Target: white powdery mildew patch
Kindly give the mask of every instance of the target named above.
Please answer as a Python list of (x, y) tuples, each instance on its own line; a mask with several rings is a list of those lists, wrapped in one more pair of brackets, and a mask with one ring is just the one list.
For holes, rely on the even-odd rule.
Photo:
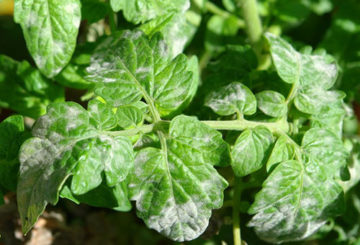
[(181, 204), (177, 204), (175, 200), (171, 197), (168, 201), (166, 206), (159, 215), (152, 216), (148, 219), (147, 223), (149, 227), (158, 231), (166, 236), (170, 237), (176, 241), (185, 241), (194, 239), (204, 232), (208, 224), (208, 219), (210, 218), (211, 212), (196, 205), (193, 201), (189, 201), (185, 203)]
[(65, 12), (70, 15), (73, 15), (76, 10), (77, 7), (78, 9), (78, 4), (71, 2), (69, 3), (67, 3), (64, 7)]
[(30, 28), (34, 26), (37, 26), (38, 22), (38, 13), (36, 11), (32, 10), (31, 10), (27, 17), (25, 24), (27, 28)]
[(35, 55), (32, 55), (34, 60), (36, 64), (39, 68), (44, 68), (46, 64), (46, 59), (42, 57), (42, 56), (38, 54), (33, 54)]
[(65, 50), (66, 45), (65, 44), (63, 41), (59, 40), (54, 40), (53, 47), (53, 53), (56, 54), (62, 54)]

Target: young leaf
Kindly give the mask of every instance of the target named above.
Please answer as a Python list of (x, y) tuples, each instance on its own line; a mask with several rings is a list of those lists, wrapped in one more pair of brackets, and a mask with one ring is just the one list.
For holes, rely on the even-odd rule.
[(284, 116), (287, 112), (287, 104), (285, 103), (285, 99), (283, 95), (277, 92), (268, 90), (256, 94), (257, 103), (258, 107), (263, 113), (272, 117), (280, 117)]
[(70, 101), (65, 103), (55, 103), (48, 107), (48, 113), (36, 121), (32, 132), (34, 137), (28, 140), (22, 145), (20, 153), (20, 172), (17, 192), (19, 209), (24, 233), (28, 232), (48, 203), (56, 204), (61, 188), (68, 177), (73, 174), (73, 180), (71, 184), (72, 192), (76, 194), (83, 194), (101, 184), (100, 177), (103, 171), (106, 178), (107, 185), (111, 187), (123, 181), (133, 166), (133, 152), (130, 140), (122, 136), (112, 137), (105, 135), (90, 122), (90, 113), (77, 104)]
[(42, 76), (40, 72), (32, 67), (27, 61), (18, 62), (4, 55), (0, 55), (0, 106), (4, 108), (8, 108), (22, 114), (23, 115), (36, 118), (46, 113), (46, 107), (52, 102), (64, 100), (64, 89)]
[[(200, 235), (206, 228), (213, 208), (218, 208), (222, 205), (223, 191), (227, 186), (226, 182), (217, 172), (213, 166), (220, 158), (216, 156), (205, 156), (209, 152), (214, 151), (211, 145), (211, 137), (207, 132), (212, 130), (194, 118), (183, 116), (178, 116), (170, 122), (169, 136), (162, 145), (162, 149), (149, 147), (138, 151), (135, 161), (135, 169), (129, 186), (132, 199), (136, 201), (137, 215), (144, 220), (147, 226), (156, 230), (176, 241), (192, 240)], [(197, 127), (186, 127), (187, 123), (191, 125), (197, 124)], [(221, 147), (215, 150), (222, 152)]]
[(328, 177), (326, 171), (319, 166), (316, 162), (311, 162), (304, 165), (298, 161), (294, 160), (290, 160), (281, 163), (276, 167), (263, 184), (263, 188), (255, 197), (255, 201), (250, 208), (249, 212), (255, 215), (250, 222), (249, 226), (254, 227), (257, 234), (266, 241), (274, 243), (301, 240), (311, 235), (323, 225), (329, 218), (341, 212), (341, 208), (337, 205), (342, 198), (342, 187), (330, 177)]
[(188, 99), (194, 92), (194, 83), (198, 83), (198, 75), (193, 73), (193, 59), (189, 59), (183, 54), (178, 55), (175, 59), (171, 60), (167, 51), (166, 45), (162, 39), (160, 34), (154, 35), (150, 41), (141, 31), (124, 31), (106, 39), (100, 44), (92, 58), (91, 63), (87, 70), (89, 74), (88, 78), (98, 84), (95, 92), (113, 106), (117, 107), (123, 105), (128, 105), (136, 102), (143, 98), (150, 104), (154, 104), (161, 116), (165, 116), (179, 109)]
[(237, 82), (235, 82), (221, 88), (219, 91), (214, 91), (206, 97), (205, 105), (211, 108), (213, 111), (222, 116), (225, 116), (237, 113), (241, 115), (251, 115), (255, 113), (257, 104), (256, 99), (254, 95), (251, 90), (244, 85)]
[(117, 123), (117, 121), (111, 107), (108, 105), (99, 101), (95, 99), (88, 102), (88, 108), (90, 119), (90, 124), (91, 124), (99, 130), (109, 130), (115, 127)]
[(142, 23), (146, 21), (150, 20), (163, 15), (171, 11), (184, 12), (189, 8), (190, 4), (189, 0), (164, 0), (160, 1), (154, 0), (110, 0), (111, 8), (112, 6), (113, 11), (117, 12), (122, 10), (126, 20), (135, 24)]
[(18, 115), (9, 117), (0, 123), (0, 180), (0, 189), (3, 188), (7, 190), (15, 191), (16, 189), (17, 178), (19, 165), (18, 156), (20, 146), (24, 139), (24, 130), (25, 132), (23, 116)]
[(236, 141), (232, 150), (231, 153), (232, 160), (231, 163), (232, 168), (236, 176), (240, 177), (245, 176), (258, 170), (263, 166), (266, 154), (269, 148), (273, 141), (273, 137), (271, 132), (267, 128), (263, 127), (255, 127), (257, 128), (244, 130)]
[(80, 8), (80, 0), (33, 0), (29, 1), (15, 0), (14, 15), (15, 21), (21, 25), (29, 52), (42, 73), (48, 77), (52, 77), (59, 73), (64, 66), (69, 62), (74, 51), (81, 17)]
[(144, 120), (143, 113), (139, 108), (133, 105), (130, 105), (126, 106), (121, 106), (117, 108), (116, 114), (117, 122), (119, 126), (125, 129), (129, 128), (133, 128), (141, 124), (142, 124), (143, 120)]
[(279, 163), (293, 159), (295, 154), (295, 150), (294, 145), (289, 143), (288, 140), (287, 136), (281, 135), (277, 140), (273, 148), (268, 160), (266, 164), (266, 167), (267, 171), (270, 171), (272, 167)]

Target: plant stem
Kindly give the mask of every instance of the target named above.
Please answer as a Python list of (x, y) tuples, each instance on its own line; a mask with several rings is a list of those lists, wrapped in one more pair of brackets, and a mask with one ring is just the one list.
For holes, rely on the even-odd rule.
[(117, 20), (115, 15), (117, 14), (113, 12), (110, 4), (110, 0), (108, 0), (108, 5), (109, 17), (108, 15), (109, 19), (109, 22), (111, 33), (114, 33), (117, 29)]
[(201, 73), (207, 65), (211, 59), (211, 52), (207, 50), (205, 50), (203, 54), (201, 56), (199, 62), (199, 69)]
[(105, 131), (101, 133), (103, 133), (107, 135), (114, 136), (133, 136), (140, 133), (149, 133), (153, 131), (154, 129), (154, 125), (156, 124), (147, 124), (149, 125), (144, 125), (137, 127), (133, 129), (124, 130), (118, 131)]
[(237, 19), (237, 22), (236, 22), (239, 28), (244, 28), (245, 26), (245, 22), (241, 19), (240, 19), (234, 15), (220, 8), (213, 3), (209, 1), (206, 1), (205, 6), (205, 7), (208, 11), (212, 13), (220, 16), (226, 18), (230, 18), (228, 17), (232, 16)]
[(233, 239), (234, 245), (241, 245), (241, 238), (240, 219), (240, 215), (239, 204), (241, 196), (242, 189), (241, 184), (242, 183), (240, 178), (236, 177), (235, 176), (235, 181), (233, 199), (233, 206), (232, 210), (233, 210), (232, 216), (233, 222)]
[[(289, 124), (284, 120), (280, 120), (276, 122), (262, 122), (250, 121), (243, 119), (238, 120), (216, 121), (199, 121), (216, 130), (228, 130), (241, 131), (249, 128), (253, 128), (259, 126), (263, 126), (269, 129), (273, 133), (278, 135), (287, 133), (290, 129)], [(133, 129), (124, 130), (120, 131), (106, 131), (102, 133), (113, 136), (131, 136), (135, 135), (139, 133), (147, 133), (155, 131), (160, 131), (164, 128), (168, 128), (170, 121), (158, 120), (154, 124), (150, 124), (139, 126)]]
[(261, 41), (262, 31), (262, 27), (260, 18), (258, 13), (256, 0), (237, 0), (238, 7), (242, 9), (242, 14), (245, 22), (247, 34), (250, 42), (254, 49), (259, 58), (260, 57), (262, 46)]
[(243, 119), (239, 120), (217, 121), (200, 121), (203, 123), (211, 127), (212, 128), (219, 130), (230, 130), (241, 131), (250, 128), (254, 128), (258, 126), (263, 126), (267, 127), (270, 131), (276, 134), (282, 133), (284, 132), (288, 132), (290, 128), (288, 123), (284, 120), (282, 120), (275, 122), (262, 122), (250, 121)]

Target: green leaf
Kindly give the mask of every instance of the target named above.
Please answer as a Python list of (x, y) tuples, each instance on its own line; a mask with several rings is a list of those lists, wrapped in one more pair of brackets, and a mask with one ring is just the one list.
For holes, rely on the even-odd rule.
[(71, 184), (71, 189), (74, 194), (79, 195), (84, 194), (100, 185), (102, 181), (102, 172), (105, 173), (107, 185), (111, 187), (124, 180), (132, 167), (133, 158), (132, 153), (132, 146), (130, 140), (124, 137), (120, 136), (114, 138), (102, 136), (97, 138), (79, 141), (73, 146), (73, 157), (77, 159), (77, 164), (73, 171), (73, 176)]
[(18, 170), (19, 166), (18, 155), (20, 147), (24, 139), (24, 130), (25, 132), (24, 124), (24, 120), (22, 116), (18, 115), (14, 115), (7, 118), (0, 123), (0, 174), (0, 189), (3, 188), (7, 190), (15, 191), (16, 189)]
[(258, 108), (265, 114), (272, 117), (281, 117), (287, 114), (287, 104), (285, 103), (285, 99), (283, 95), (277, 92), (269, 90), (267, 90), (256, 94), (257, 104)]
[(90, 123), (99, 130), (109, 130), (115, 127), (117, 123), (116, 117), (115, 116), (112, 110), (112, 107), (95, 99), (91, 100), (88, 104), (88, 109), (90, 117)]
[(133, 128), (143, 123), (144, 118), (143, 116), (143, 112), (137, 107), (133, 105), (127, 105), (129, 106), (124, 106), (118, 107), (116, 112), (117, 124), (124, 129)]
[(263, 184), (262, 190), (256, 194), (254, 202), (248, 211), (255, 215), (250, 222), (249, 226), (254, 227), (257, 234), (263, 239), (269, 242), (274, 243), (301, 240), (306, 238), (312, 234), (327, 222), (328, 218), (337, 215), (341, 210), (338, 204), (342, 199), (342, 188), (330, 177), (328, 177), (326, 171), (319, 166), (316, 162), (306, 163), (305, 167), (300, 161), (290, 160), (281, 163), (276, 167)]
[(276, 164), (293, 159), (295, 155), (295, 150), (294, 145), (288, 142), (288, 137), (284, 135), (281, 135), (277, 140), (273, 148), (268, 160), (266, 164), (266, 168), (269, 172)]
[(64, 92), (63, 88), (55, 84), (41, 75), (39, 71), (30, 66), (30, 64), (26, 61), (18, 62), (4, 55), (0, 55), (0, 107), (11, 109), (22, 114), (23, 115), (36, 118), (44, 114), (49, 103), (56, 101), (62, 101), (64, 98)]
[(154, 0), (110, 0), (111, 8), (112, 6), (113, 11), (117, 12), (121, 10), (123, 11), (124, 16), (126, 20), (135, 24), (142, 23), (146, 21), (150, 20), (163, 15), (171, 11), (184, 12), (189, 8), (190, 4), (189, 0), (164, 0), (160, 1)]
[(89, 74), (88, 78), (92, 81), (97, 83), (97, 87), (95, 93), (103, 98), (114, 107), (132, 104), (144, 98), (148, 104), (154, 104), (161, 116), (166, 116), (182, 107), (182, 106), (194, 92), (194, 83), (198, 83), (198, 74), (193, 74), (193, 59), (189, 59), (183, 54), (178, 55), (175, 59), (171, 60), (167, 51), (166, 45), (160, 34), (156, 35), (150, 40), (140, 31), (125, 31), (109, 37), (102, 42), (96, 50), (92, 58), (91, 63), (87, 70)]
[(110, 187), (103, 183), (94, 189), (82, 195), (76, 195), (72, 193), (70, 187), (66, 184), (62, 189), (60, 195), (62, 198), (66, 198), (78, 204), (82, 203), (87, 204), (91, 206), (105, 208), (109, 208), (118, 211), (124, 211), (122, 212), (130, 211), (132, 206), (128, 198), (128, 191), (126, 182), (122, 182), (112, 187)]
[(230, 163), (229, 154), (229, 149), (228, 145), (222, 138), (222, 134), (218, 131), (202, 123), (196, 118), (181, 115), (176, 117), (171, 121), (170, 128), (170, 134), (173, 140), (176, 141), (177, 145), (187, 152), (192, 152), (190, 154), (194, 161), (200, 162), (209, 163), (216, 166), (226, 166)]
[(242, 132), (236, 141), (232, 150), (231, 153), (232, 160), (231, 163), (232, 168), (236, 176), (240, 177), (245, 176), (254, 172), (258, 170), (263, 166), (266, 155), (273, 141), (273, 137), (271, 132), (267, 128), (259, 126), (253, 129), (248, 129)]
[(229, 44), (234, 44), (238, 43), (238, 38), (235, 37), (239, 29), (238, 20), (235, 16), (231, 15), (225, 17), (217, 15), (213, 15), (208, 21), (205, 35), (205, 46), (206, 50), (219, 53), (225, 50), (225, 46)]
[(242, 84), (237, 82), (234, 82), (222, 88), (218, 91), (213, 91), (206, 99), (205, 105), (211, 108), (213, 111), (222, 116), (225, 116), (237, 113), (241, 115), (251, 115), (255, 113), (257, 104), (256, 99), (254, 95), (249, 88)]
[[(206, 126), (203, 124), (203, 130), (198, 132), (190, 127), (186, 127), (184, 123), (195, 124), (202, 124), (194, 118), (183, 116), (178, 116), (170, 122), (169, 136), (162, 145), (162, 149), (149, 147), (143, 149), (138, 152), (135, 160), (135, 169), (129, 186), (132, 199), (136, 201), (137, 213), (139, 217), (143, 219), (147, 226), (158, 231), (173, 240), (178, 241), (192, 240), (204, 232), (208, 224), (212, 209), (221, 207), (223, 198), (223, 190), (227, 187), (227, 183), (217, 172), (213, 166), (219, 157), (203, 158), (201, 152), (205, 150), (205, 145), (210, 143), (207, 152), (214, 150), (211, 146), (211, 137), (207, 138), (203, 138)], [(191, 130), (194, 136), (189, 136)]]
[(34, 125), (32, 133), (34, 137), (28, 140), (22, 145), (20, 153), (20, 172), (17, 189), (19, 210), (24, 232), (28, 232), (48, 203), (56, 204), (61, 188), (70, 175), (74, 175), (71, 184), (72, 192), (76, 194), (83, 194), (95, 188), (101, 184), (102, 171), (106, 179), (107, 185), (111, 187), (123, 181), (126, 177), (133, 165), (133, 154), (132, 145), (129, 139), (122, 136), (112, 137), (103, 134), (103, 130), (99, 130), (89, 121), (94, 111), (90, 113), (77, 104), (72, 102), (55, 103), (48, 107), (47, 114), (39, 118)]
[(14, 17), (15, 21), (21, 25), (28, 49), (36, 64), (44, 75), (48, 77), (52, 77), (59, 73), (64, 66), (69, 62), (74, 51), (81, 17), (79, 0), (33, 0), (29, 1), (15, 0)]
[(318, 114), (324, 106), (330, 103), (334, 103), (344, 98), (344, 94), (336, 91), (328, 91), (335, 83), (337, 75), (337, 68), (333, 59), (329, 59), (329, 56), (319, 55), (302, 54), (293, 49), (291, 45), (284, 40), (272, 34), (268, 33), (265, 35), (270, 44), (271, 55), (278, 74), (284, 82), (293, 84), (292, 93), (290, 99), (294, 99), (295, 106), (302, 112), (310, 114)]
[(111, 13), (110, 9), (105, 1), (97, 0), (81, 0), (81, 16), (83, 20), (87, 20), (88, 23), (94, 23), (104, 18)]

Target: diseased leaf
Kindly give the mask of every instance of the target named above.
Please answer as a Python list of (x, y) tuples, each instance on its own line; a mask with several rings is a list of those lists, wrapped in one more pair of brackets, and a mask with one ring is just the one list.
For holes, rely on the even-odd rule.
[(163, 15), (171, 11), (184, 12), (189, 8), (190, 4), (189, 0), (164, 0), (160, 1), (156, 0), (110, 0), (111, 8), (112, 6), (113, 11), (117, 12), (122, 10), (126, 20), (135, 24), (142, 23), (146, 21), (150, 20)]
[(69, 62), (74, 51), (81, 17), (80, 6), (80, 0), (33, 0), (29, 1), (15, 0), (14, 16), (15, 21), (21, 25), (28, 49), (40, 71), (48, 77), (52, 77), (59, 73), (64, 66)]
[[(208, 224), (212, 209), (218, 208), (222, 205), (223, 191), (227, 186), (226, 182), (216, 171), (213, 166), (217, 162), (217, 157), (205, 158), (200, 154), (205, 148), (203, 135), (208, 129), (204, 128), (196, 134), (194, 129), (185, 130), (184, 123), (195, 124), (202, 124), (194, 118), (183, 116), (178, 116), (170, 122), (169, 136), (162, 149), (149, 147), (143, 149), (138, 152), (135, 160), (135, 169), (129, 186), (132, 199), (136, 201), (137, 213), (139, 217), (143, 219), (147, 226), (156, 230), (168, 237), (176, 241), (180, 241), (191, 240), (199, 236), (206, 228)], [(210, 145), (207, 150), (209, 151), (213, 150)], [(192, 138), (189, 133), (193, 134)]]
[(165, 116), (179, 109), (194, 93), (194, 83), (198, 83), (198, 74), (193, 74), (194, 68), (194, 59), (189, 59), (183, 54), (178, 55), (175, 59), (171, 60), (167, 51), (166, 45), (160, 34), (154, 35), (150, 41), (141, 31), (125, 31), (109, 37), (102, 42), (96, 50), (92, 58), (91, 64), (87, 70), (89, 74), (88, 78), (92, 81), (97, 83), (97, 87), (95, 93), (105, 99), (105, 101), (116, 107), (123, 105), (128, 105), (136, 102), (143, 98), (149, 103), (154, 103), (161, 116)]
[(47, 114), (39, 118), (33, 127), (33, 136), (22, 145), (20, 153), (20, 172), (17, 193), (19, 210), (24, 232), (28, 232), (45, 208), (48, 203), (56, 204), (61, 188), (70, 175), (74, 175), (71, 184), (71, 191), (75, 194), (81, 195), (95, 188), (101, 184), (101, 175), (104, 171), (107, 185), (111, 188), (125, 179), (133, 165), (133, 152), (130, 140), (122, 136), (112, 137), (105, 135), (90, 122), (90, 113), (77, 104), (72, 102), (55, 103), (48, 107)]
[(294, 103), (297, 108), (301, 111), (310, 114), (318, 114), (321, 110), (322, 108), (327, 106), (330, 104), (335, 104), (340, 101), (345, 97), (344, 93), (340, 91), (327, 91), (314, 88), (316, 89), (310, 89), (308, 90), (304, 93), (299, 93), (295, 98)]
[(302, 147), (305, 153), (312, 159), (319, 162), (323, 162), (323, 167), (326, 171), (328, 176), (333, 176), (338, 174), (340, 168), (345, 166), (347, 161), (348, 153), (341, 139), (329, 130), (323, 129), (314, 128), (307, 131), (304, 136), (302, 140)]
[(310, 114), (318, 114), (326, 104), (337, 102), (344, 98), (344, 94), (336, 91), (328, 91), (335, 83), (337, 75), (337, 68), (333, 59), (329, 59), (327, 56), (321, 55), (302, 54), (293, 49), (291, 45), (284, 40), (267, 32), (266, 37), (270, 44), (270, 49), (274, 64), (279, 75), (284, 82), (294, 84), (292, 90), (295, 106), (302, 112)]
[(58, 149), (47, 139), (31, 138), (22, 145), (20, 155), (20, 172), (17, 189), (17, 197), (18, 207), (22, 224), (23, 233), (26, 233), (30, 230), (45, 208), (48, 203), (57, 204), (59, 192), (63, 184), (70, 174), (74, 166), (74, 161), (67, 161), (71, 159), (70, 152), (66, 152), (59, 160), (58, 158), (60, 154)]
[(268, 90), (256, 94), (257, 103), (258, 107), (263, 113), (272, 117), (280, 117), (284, 116), (287, 112), (287, 104), (285, 103), (285, 99), (283, 95), (277, 92)]
[(143, 32), (151, 38), (152, 36), (158, 32), (161, 32), (168, 47), (170, 56), (173, 58), (182, 52), (186, 46), (195, 34), (196, 28), (193, 24), (188, 22), (185, 14), (173, 11), (163, 15), (162, 15), (144, 24), (139, 27)]
[(16, 191), (17, 178), (19, 166), (18, 155), (20, 147), (24, 140), (25, 139), (24, 134), (25, 129), (24, 124), (24, 120), (22, 116), (18, 115), (14, 115), (7, 118), (0, 123), (0, 189), (4, 189), (6, 191)]
[(339, 137), (343, 136), (342, 135), (343, 127), (343, 122), (346, 112), (344, 107), (344, 103), (342, 101), (338, 101), (335, 103), (330, 103), (326, 105), (325, 104), (317, 114), (311, 115), (311, 127), (321, 128), (325, 128), (331, 131), (337, 135)]
[(41, 75), (39, 71), (30, 66), (30, 64), (26, 61), (18, 62), (4, 55), (0, 55), (0, 106), (4, 108), (8, 108), (22, 114), (23, 115), (36, 118), (42, 115), (46, 112), (46, 107), (52, 102), (60, 101), (64, 100), (64, 89)]
[(222, 116), (225, 116), (237, 113), (241, 115), (251, 115), (255, 113), (257, 104), (256, 99), (254, 95), (251, 90), (244, 85), (240, 83), (235, 82), (221, 88), (219, 91), (214, 91), (209, 94), (205, 102), (205, 105), (211, 108), (213, 111)]
[[(317, 128), (314, 128), (307, 131), (304, 136), (302, 142), (302, 147), (295, 145), (293, 141), (287, 142), (295, 147), (295, 160), (286, 160), (278, 164), (264, 182), (262, 190), (255, 195), (255, 200), (250, 209), (250, 213), (255, 215), (250, 222), (249, 225), (254, 227), (259, 236), (263, 239), (270, 242), (281, 242), (301, 240), (307, 238), (318, 230), (328, 219), (342, 213), (343, 190), (336, 179), (339, 178), (340, 170), (345, 166), (348, 153), (343, 145), (342, 141), (333, 133), (329, 130)], [(287, 147), (288, 152), (280, 157), (284, 159), (288, 158), (290, 152)], [(278, 147), (285, 144), (285, 139), (280, 142)]]
[(269, 148), (273, 141), (273, 137), (271, 132), (267, 128), (259, 126), (253, 129), (248, 129), (242, 132), (236, 141), (231, 152), (231, 159), (232, 157), (231, 165), (234, 172), (236, 176), (240, 177), (245, 176), (254, 172), (258, 170), (263, 166), (266, 155)]
[(315, 162), (309, 162), (304, 165), (298, 161), (294, 160), (290, 160), (281, 163), (276, 167), (263, 184), (262, 190), (256, 194), (254, 202), (250, 208), (249, 212), (255, 215), (250, 222), (249, 226), (254, 227), (257, 234), (266, 241), (274, 243), (300, 240), (304, 239), (312, 234), (322, 226), (328, 219), (340, 213), (342, 209), (337, 205), (342, 199), (342, 187), (330, 177), (328, 177), (326, 171)]

